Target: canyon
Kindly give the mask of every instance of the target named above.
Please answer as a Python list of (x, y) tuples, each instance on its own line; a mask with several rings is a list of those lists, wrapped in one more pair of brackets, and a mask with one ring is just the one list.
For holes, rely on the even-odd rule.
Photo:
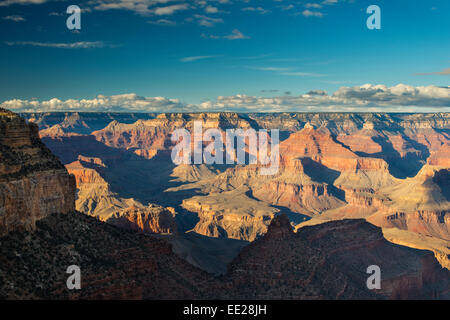
[[(257, 114), (215, 113), (179, 114), (22, 114), (26, 121), (12, 112), (0, 110), (0, 188), (0, 297), (4, 299), (449, 299), (450, 285), (449, 256), (449, 180), (448, 153), (450, 116), (446, 114)], [(258, 165), (174, 165), (169, 156), (174, 144), (169, 137), (175, 128), (192, 128), (193, 121), (202, 121), (203, 128), (217, 128), (223, 132), (228, 128), (280, 129), (280, 170), (273, 176), (259, 176)], [(65, 269), (72, 264), (83, 265), (83, 291), (69, 291), (65, 285)], [(375, 264), (383, 269), (381, 290), (368, 290), (366, 268)]]
[[(191, 231), (202, 236), (245, 241), (253, 241), (265, 233), (270, 222), (277, 214), (286, 213), (295, 228), (346, 218), (364, 219), (382, 228), (412, 232), (427, 237), (430, 243), (450, 242), (449, 221), (450, 199), (447, 186), (449, 181), (450, 117), (448, 113), (425, 114), (313, 113), (251, 114), (223, 113), (145, 114), (88, 114), (78, 113), (48, 114), (23, 114), (28, 120), (40, 124), (40, 134), (43, 141), (62, 161), (77, 180), (77, 210), (106, 221), (115, 215), (116, 220), (129, 208), (146, 208), (150, 205), (171, 208), (181, 235)], [(278, 129), (280, 133), (280, 168), (274, 176), (258, 175), (258, 165), (175, 165), (169, 156), (175, 144), (170, 137), (174, 130), (184, 128), (193, 132), (194, 122), (200, 122), (204, 129), (215, 128), (224, 134), (230, 128), (265, 130)], [(426, 247), (433, 250), (444, 266), (449, 264), (448, 245), (436, 247)], [(397, 232), (396, 241), (417, 248), (424, 248), (413, 241), (416, 237), (397, 238), (406, 233)]]

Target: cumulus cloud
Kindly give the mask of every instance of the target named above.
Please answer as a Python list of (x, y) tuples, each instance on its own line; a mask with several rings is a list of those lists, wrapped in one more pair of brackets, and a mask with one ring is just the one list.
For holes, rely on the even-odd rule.
[(297, 112), (308, 111), (313, 112), (320, 111), (337, 112), (341, 111), (356, 112), (430, 112), (438, 111), (450, 112), (450, 87), (439, 87), (435, 86), (415, 87), (401, 84), (391, 87), (383, 85), (375, 85), (367, 84), (362, 86), (348, 87), (342, 87), (331, 95), (322, 90), (313, 90), (304, 95), (294, 96), (261, 97), (242, 95), (226, 96), (220, 96), (216, 100), (206, 101), (199, 105), (201, 110), (256, 112)]
[(240, 112), (381, 112), (450, 112), (450, 87), (424, 86), (415, 87), (402, 84), (391, 87), (380, 85), (367, 84), (362, 86), (342, 87), (331, 95), (322, 90), (312, 90), (305, 94), (296, 96), (286, 93), (282, 96), (266, 97), (251, 96), (239, 94), (232, 96), (220, 96), (213, 100), (205, 101), (197, 105), (182, 103), (178, 100), (161, 97), (144, 97), (133, 94), (127, 94), (108, 96), (99, 95), (93, 99), (74, 99), (62, 100), (55, 98), (46, 101), (13, 99), (1, 103), (0, 107), (17, 112), (75, 111), (110, 112), (183, 112), (229, 111)]
[(171, 15), (178, 11), (187, 10), (189, 6), (186, 4), (179, 4), (175, 5), (172, 5), (164, 7), (159, 7), (154, 10), (154, 13), (157, 15)]
[(30, 100), (24, 100), (16, 99), (5, 101), (0, 104), (0, 107), (8, 109), (17, 112), (46, 112), (69, 111), (114, 112), (166, 112), (177, 111), (182, 110), (185, 106), (176, 99), (169, 99), (161, 97), (144, 97), (133, 94), (125, 94), (108, 96), (100, 95), (92, 99), (74, 99), (62, 100), (55, 98), (46, 101)]
[(126, 10), (134, 12), (141, 15), (155, 15), (159, 16), (164, 15), (171, 15), (178, 11), (187, 10), (189, 7), (189, 1), (165, 0), (91, 0), (87, 3), (95, 10), (105, 11), (110, 10)]
[(234, 29), (230, 35), (228, 35), (224, 36), (225, 39), (232, 40), (244, 39), (248, 39), (249, 37), (244, 35), (244, 34), (237, 29)]
[(160, 16), (173, 15), (178, 12), (187, 10), (196, 11), (197, 15), (201, 11), (210, 14), (215, 14), (222, 11), (215, 5), (221, 5), (230, 3), (230, 1), (224, 0), (215, 1), (211, 0), (191, 1), (193, 0), (91, 0), (87, 3), (92, 6), (94, 10), (100, 10), (104, 11), (109, 10), (129, 10), (141, 15), (153, 15)]
[(325, 15), (321, 12), (317, 11), (312, 11), (308, 9), (307, 9), (303, 11), (302, 10), (302, 15), (306, 17), (322, 17)]
[(307, 8), (314, 8), (318, 9), (322, 8), (322, 5), (321, 5), (317, 3), (306, 3), (304, 6)]
[(209, 6), (206, 7), (205, 10), (206, 13), (217, 13), (219, 12), (218, 8), (209, 5)]

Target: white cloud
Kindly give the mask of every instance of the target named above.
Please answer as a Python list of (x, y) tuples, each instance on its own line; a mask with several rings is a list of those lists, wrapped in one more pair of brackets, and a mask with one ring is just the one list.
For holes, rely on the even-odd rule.
[(311, 11), (307, 9), (302, 12), (302, 15), (306, 17), (323, 17), (324, 15), (324, 14), (318, 11)]
[(335, 112), (450, 112), (450, 87), (424, 86), (415, 87), (402, 84), (391, 87), (380, 85), (367, 84), (362, 86), (348, 87), (343, 87), (330, 95), (324, 90), (313, 90), (305, 94), (296, 96), (287, 94), (282, 96), (266, 97), (251, 96), (238, 94), (233, 96), (220, 96), (214, 100), (206, 101), (197, 105), (185, 104), (176, 99), (170, 99), (162, 97), (144, 97), (133, 94), (127, 94), (108, 96), (100, 95), (93, 99), (83, 99), (79, 100), (71, 99), (64, 101), (56, 98), (46, 101), (13, 99), (0, 103), (1, 107), (17, 112), (73, 111), (118, 112), (196, 112), (219, 111), (252, 112), (316, 112), (320, 111)]
[(158, 19), (160, 20), (151, 21), (147, 21), (147, 23), (157, 25), (171, 26), (175, 26), (176, 24), (176, 22), (171, 20), (165, 19)]
[(193, 16), (187, 19), (187, 21), (193, 21), (197, 22), (198, 25), (208, 27), (212, 27), (219, 23), (223, 23), (224, 22), (223, 19), (219, 18), (214, 18), (203, 15), (198, 14), (194, 14)]
[(234, 29), (230, 35), (224, 36), (225, 39), (232, 40), (243, 39), (247, 39), (250, 38), (241, 33), (238, 29)]
[(175, 99), (169, 99), (161, 97), (142, 97), (135, 94), (124, 94), (109, 96), (99, 95), (93, 99), (84, 99), (78, 100), (74, 99), (62, 100), (55, 98), (45, 101), (15, 99), (4, 102), (0, 104), (1, 107), (17, 112), (41, 112), (74, 111), (110, 112), (120, 112), (124, 111), (137, 112), (161, 112), (165, 110), (168, 112), (182, 109), (185, 106)]
[(288, 4), (290, 5), (281, 5), (280, 8), (284, 11), (285, 11), (289, 10), (294, 9), (295, 6), (292, 4)]
[(218, 8), (217, 8), (213, 6), (208, 6), (205, 8), (205, 12), (208, 13), (217, 13), (219, 12)]
[(243, 11), (252, 12), (256, 12), (260, 14), (265, 14), (270, 12), (270, 11), (265, 9), (261, 7), (247, 7), (240, 9)]
[(322, 5), (315, 3), (306, 3), (305, 6), (307, 8), (314, 8), (318, 9), (322, 8)]
[(3, 0), (5, 1), (0, 1), (0, 7), (3, 6), (8, 6), (16, 4), (26, 5), (31, 4), (42, 4), (48, 1), (49, 0)]
[(112, 47), (112, 45), (104, 43), (105, 42), (100, 41), (88, 42), (88, 41), (68, 43), (52, 43), (46, 42), (24, 41), (7, 42), (5, 42), (5, 44), (9, 46), (25, 46), (48, 47), (54, 48), (71, 49), (82, 49), (93, 48)]
[(176, 4), (178, 5), (174, 5), (163, 7), (159, 7), (154, 10), (154, 13), (157, 15), (171, 15), (178, 11), (187, 10), (189, 6), (186, 4)]
[(6, 16), (1, 19), (6, 20), (8, 20), (16, 22), (22, 22), (26, 20), (23, 16), (17, 15), (13, 15), (9, 16)]
[[(162, 15), (166, 14), (170, 15), (176, 11), (181, 10), (186, 6), (188, 2), (180, 4), (184, 7), (174, 7), (168, 6), (166, 5), (177, 1), (173, 0), (90, 0), (89, 5), (93, 6), (93, 9), (98, 10), (104, 11), (109, 10), (125, 10), (132, 11), (139, 14), (144, 15), (148, 15), (155, 14), (156, 11), (158, 11), (157, 15)], [(179, 3), (174, 5), (180, 5)]]
[[(207, 13), (218, 13), (221, 11), (216, 6), (216, 4), (227, 4), (229, 1), (203, 1), (181, 0), (91, 0), (87, 3), (92, 6), (96, 10), (129, 10), (141, 15), (154, 15), (158, 16), (169, 15), (173, 15), (178, 12), (187, 10), (196, 11), (196, 13), (203, 11)], [(213, 5), (208, 3), (215, 3)]]
[(262, 97), (242, 95), (226, 96), (221, 96), (214, 100), (204, 102), (199, 105), (200, 110), (207, 111), (211, 110), (218, 111), (259, 112), (316, 112), (320, 111), (337, 112), (343, 111), (354, 112), (431, 112), (435, 111), (450, 112), (450, 87), (438, 87), (434, 86), (416, 87), (401, 84), (391, 87), (367, 84), (368, 85), (341, 88), (331, 95), (322, 90), (313, 90), (305, 94), (297, 96), (290, 96)]
[(237, 29), (234, 29), (231, 34), (222, 36), (214, 35), (208, 35), (204, 34), (200, 35), (204, 38), (211, 39), (224, 39), (231, 40), (248, 39), (250, 38)]

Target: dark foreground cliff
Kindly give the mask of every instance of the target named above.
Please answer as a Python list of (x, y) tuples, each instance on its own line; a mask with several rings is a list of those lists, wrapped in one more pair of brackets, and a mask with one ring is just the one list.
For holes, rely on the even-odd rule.
[[(430, 251), (418, 250), (393, 244), (384, 239), (381, 229), (362, 220), (341, 220), (303, 228), (294, 233), (286, 215), (280, 215), (273, 220), (265, 236), (244, 248), (237, 258), (229, 265), (229, 269), (223, 280), (230, 284), (229, 298), (240, 299), (450, 299), (450, 271), (441, 267)], [(367, 280), (370, 275), (366, 273), (368, 267), (373, 265), (380, 267), (381, 273), (381, 290), (367, 290)]]
[[(170, 245), (164, 241), (130, 231), (125, 231), (80, 213), (73, 212), (65, 215), (55, 214), (38, 221), (35, 232), (14, 232), (0, 239), (0, 298), (5, 299), (192, 299), (208, 297), (208, 287), (213, 279), (210, 275), (192, 266), (174, 254)], [(67, 290), (66, 281), (69, 276), (66, 271), (70, 265), (78, 265), (81, 270), (81, 290)]]
[[(169, 244), (152, 236), (123, 230), (80, 213), (73, 212), (65, 215), (53, 214), (37, 222), (34, 232), (15, 231), (0, 239), (0, 299), (449, 299), (450, 272), (440, 267), (431, 252), (412, 249), (392, 244), (383, 239), (379, 229), (361, 220), (348, 220), (332, 222), (307, 228), (294, 234), (285, 216), (278, 217), (273, 220), (266, 235), (245, 248), (231, 264), (226, 275), (215, 277), (191, 265), (174, 254)], [(369, 291), (366, 285), (366, 268), (373, 264), (381, 267), (381, 290)], [(66, 270), (71, 264), (81, 267), (81, 290), (68, 290), (66, 285), (67, 277)]]

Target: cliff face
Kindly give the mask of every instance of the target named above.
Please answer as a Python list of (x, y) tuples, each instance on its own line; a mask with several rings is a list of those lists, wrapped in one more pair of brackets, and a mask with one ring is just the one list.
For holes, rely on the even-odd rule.
[(362, 220), (343, 220), (305, 228), (298, 230), (298, 237), (306, 241), (326, 255), (329, 262), (338, 265), (342, 272), (355, 281), (365, 281), (369, 275), (360, 272), (367, 270), (368, 264), (380, 266), (381, 271), (381, 289), (375, 292), (390, 299), (424, 299), (435, 298), (448, 299), (450, 286), (450, 272), (441, 266), (430, 251), (418, 250), (396, 245), (385, 240), (381, 229)]
[(120, 121), (122, 123), (132, 123), (139, 119), (151, 119), (157, 116), (154, 114), (147, 114), (141, 113), (137, 114), (129, 113), (105, 113), (83, 112), (47, 112), (43, 113), (26, 113), (20, 114), (20, 116), (31, 122), (38, 124), (41, 130), (45, 130), (54, 127), (52, 131), (56, 128), (63, 130), (61, 131), (82, 134), (88, 134), (93, 131), (105, 128), (111, 121), (116, 120)]
[(154, 153), (154, 150), (163, 150), (169, 148), (173, 143), (170, 139), (172, 132), (176, 129), (181, 128), (185, 128), (193, 132), (194, 122), (201, 122), (204, 129), (213, 128), (218, 128), (222, 130), (229, 128), (250, 128), (251, 124), (243, 117), (235, 113), (198, 113), (194, 114), (160, 114), (156, 118), (147, 120), (139, 120), (132, 124), (121, 123), (117, 121), (113, 121), (105, 128), (91, 133), (99, 141), (106, 145), (118, 148), (133, 149), (138, 149), (140, 153), (145, 155)]
[(124, 229), (142, 232), (152, 234), (152, 233), (159, 234), (172, 234), (177, 233), (177, 226), (175, 220), (175, 210), (172, 208), (167, 208), (151, 205), (145, 208), (132, 206), (109, 218), (106, 222)]
[(0, 235), (4, 235), (13, 230), (22, 229), (33, 229), (37, 220), (41, 219), (53, 213), (67, 213), (75, 210), (75, 180), (58, 160), (39, 139), (38, 128), (35, 124), (26, 124), (24, 120), (9, 111), (0, 110)]
[(448, 189), (450, 170), (445, 167), (425, 165), (415, 177), (407, 179), (401, 183), (383, 190), (389, 200), (384, 202), (376, 214), (369, 218), (368, 220), (382, 227), (395, 227), (401, 229), (405, 229), (426, 235), (448, 240), (450, 240), (450, 219), (449, 214), (450, 200)]
[(145, 206), (137, 200), (121, 198), (118, 194), (112, 191), (109, 184), (103, 177), (109, 167), (99, 158), (95, 158), (79, 156), (78, 160), (66, 165), (67, 171), (75, 177), (77, 189), (76, 206), (77, 210), (124, 229), (138, 231), (146, 233), (176, 233), (177, 229), (175, 218), (176, 211), (170, 207), (167, 208), (152, 204)]

